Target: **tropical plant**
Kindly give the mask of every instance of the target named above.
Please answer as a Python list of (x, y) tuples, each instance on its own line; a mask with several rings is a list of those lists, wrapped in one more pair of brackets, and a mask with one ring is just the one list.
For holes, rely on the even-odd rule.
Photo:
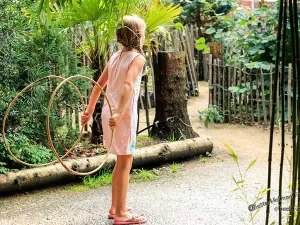
[(204, 123), (205, 127), (208, 127), (208, 124), (211, 123), (218, 123), (223, 121), (223, 116), (221, 115), (220, 114), (217, 106), (215, 105), (209, 105), (207, 106), (209, 107), (202, 111), (198, 110), (200, 120), (204, 120)]
[[(110, 54), (109, 48), (110, 44), (117, 43), (114, 37), (117, 24), (126, 14), (137, 14), (145, 20), (147, 25), (147, 40), (151, 39), (151, 33), (156, 32), (159, 26), (165, 25), (171, 23), (179, 15), (181, 11), (180, 7), (172, 4), (166, 5), (156, 0), (141, 0), (143, 1), (131, 0), (120, 1), (112, 0), (108, 1), (94, 0), (53, 1), (45, 0), (40, 2), (39, 8), (40, 16), (47, 14), (49, 19), (51, 17), (51, 22), (63, 27), (71, 33), (73, 41), (76, 46), (78, 53), (84, 54), (90, 62), (91, 68), (95, 71), (93, 79), (97, 80)], [(101, 122), (96, 120), (94, 116), (94, 123), (92, 127), (92, 143), (98, 143), (102, 132)], [(102, 108), (95, 106), (95, 114), (101, 114), (100, 109)], [(149, 47), (150, 41), (146, 41)], [(99, 100), (101, 105), (102, 98)]]
[(205, 32), (212, 36), (211, 40), (223, 43), (228, 50), (224, 55), (227, 63), (232, 63), (236, 61), (242, 62), (249, 69), (262, 67), (265, 71), (270, 69), (270, 63), (275, 61), (275, 46), (276, 38), (275, 34), (277, 27), (277, 16), (278, 18), (277, 10), (262, 3), (261, 7), (250, 10), (246, 7), (238, 7), (233, 13), (232, 17), (220, 16), (220, 22), (209, 28)]

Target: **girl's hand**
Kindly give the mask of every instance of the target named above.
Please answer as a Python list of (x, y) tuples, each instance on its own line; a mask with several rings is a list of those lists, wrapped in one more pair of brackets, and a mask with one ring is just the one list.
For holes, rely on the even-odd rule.
[(85, 111), (81, 117), (81, 125), (83, 126), (88, 122), (92, 115), (92, 113), (90, 113), (86, 111)]
[(117, 126), (119, 122), (122, 118), (122, 115), (119, 113), (114, 113), (112, 117), (109, 118), (109, 125), (111, 129), (113, 129)]

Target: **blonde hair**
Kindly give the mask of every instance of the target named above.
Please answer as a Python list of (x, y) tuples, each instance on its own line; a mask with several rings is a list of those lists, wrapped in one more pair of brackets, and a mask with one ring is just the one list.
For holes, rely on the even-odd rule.
[(143, 52), (140, 45), (140, 40), (142, 36), (143, 29), (147, 28), (146, 27), (144, 20), (139, 17), (135, 15), (126, 15), (121, 22), (119, 22), (117, 30), (116, 29), (117, 42), (121, 43), (124, 47), (126, 47), (131, 50), (134, 49), (138, 50), (140, 53), (144, 53)]

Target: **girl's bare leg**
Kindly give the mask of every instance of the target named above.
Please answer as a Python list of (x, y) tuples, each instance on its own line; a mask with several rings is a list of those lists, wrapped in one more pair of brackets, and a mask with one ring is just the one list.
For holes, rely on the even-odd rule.
[(116, 163), (113, 170), (112, 175), (112, 201), (111, 206), (109, 212), (111, 214), (115, 214), (116, 206), (116, 171), (117, 163)]
[[(115, 214), (116, 208), (116, 200), (117, 202), (116, 193), (116, 169), (118, 161), (117, 162), (114, 167), (112, 174), (112, 202), (109, 212), (111, 214)], [(132, 166), (133, 157), (131, 157), (131, 163), (130, 163)], [(129, 174), (129, 178), (130, 180), (130, 176)], [(130, 169), (129, 172), (130, 174)], [(129, 180), (128, 181), (129, 183)]]

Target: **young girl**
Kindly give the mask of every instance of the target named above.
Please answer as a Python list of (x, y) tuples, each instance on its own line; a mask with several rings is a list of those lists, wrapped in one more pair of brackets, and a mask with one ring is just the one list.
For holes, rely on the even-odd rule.
[[(102, 110), (103, 143), (106, 149), (108, 150), (113, 128), (114, 132), (114, 137), (112, 144), (111, 153), (117, 155), (117, 160), (112, 175), (112, 200), (111, 207), (109, 211), (109, 218), (114, 218), (113, 224), (141, 224), (146, 222), (146, 218), (139, 216), (134, 216), (130, 213), (131, 209), (126, 204), (126, 200), (130, 173), (136, 141), (137, 113), (137, 102), (139, 94), (143, 67), (146, 61), (142, 54), (142, 48), (145, 38), (145, 34), (146, 24), (142, 19), (136, 16), (125, 16), (119, 27), (116, 31), (117, 41), (123, 45), (123, 49), (113, 54), (97, 82), (103, 88), (107, 85), (106, 93), (110, 101), (113, 114), (111, 118), (108, 105), (105, 98)], [(96, 103), (101, 93), (98, 87), (94, 85), (90, 98), (89, 104), (82, 117), (82, 125), (85, 125), (91, 117), (95, 108)]]

